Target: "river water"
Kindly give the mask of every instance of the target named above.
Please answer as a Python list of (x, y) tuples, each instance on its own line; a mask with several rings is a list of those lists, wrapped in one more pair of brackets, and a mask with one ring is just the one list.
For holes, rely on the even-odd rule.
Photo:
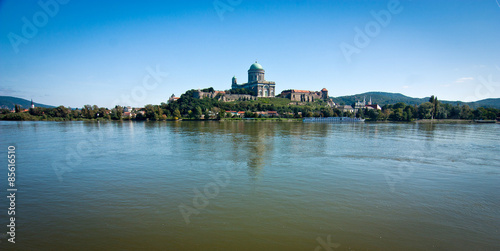
[[(3, 196), (0, 200), (1, 249), (32, 250), (286, 250), (500, 250), (500, 124), (462, 124), (368, 123), (348, 124), (253, 122), (12, 122), (1, 121), (0, 134), (4, 170), (0, 176)], [(16, 146), (16, 244), (9, 243), (5, 234), (8, 230), (7, 151), (9, 145)]]

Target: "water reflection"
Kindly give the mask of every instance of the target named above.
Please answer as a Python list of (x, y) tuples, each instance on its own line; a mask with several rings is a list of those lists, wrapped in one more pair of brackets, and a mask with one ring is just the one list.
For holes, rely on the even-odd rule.
[[(499, 250), (498, 224), (499, 191), (499, 125), (385, 124), (325, 124), (275, 123), (247, 121), (229, 122), (82, 122), (4, 122), (0, 123), (2, 142), (17, 144), (20, 163), (19, 176), (24, 193), (20, 213), (29, 226), (18, 229), (23, 241), (16, 244), (19, 250), (48, 249), (116, 249), (195, 250), (203, 247), (210, 250), (282, 250), (311, 250), (317, 245), (316, 238), (331, 235), (333, 241), (356, 250), (429, 250), (438, 247), (445, 250)], [(188, 226), (178, 210), (181, 203), (192, 206), (196, 195), (192, 188), (199, 188), (204, 195), (204, 186), (215, 181), (212, 176), (229, 169), (242, 170), (231, 174), (228, 185), (216, 197), (208, 198), (209, 204), (192, 217)], [(65, 157), (77, 153), (82, 141), (94, 151), (77, 155), (82, 160), (67, 163)], [(51, 165), (55, 159), (68, 171), (62, 174), (63, 180), (59, 181)], [(395, 178), (395, 192), (391, 192), (385, 173)], [(457, 236), (468, 236), (457, 242)], [(167, 156), (168, 146), (173, 153)]]
[(249, 156), (247, 162), (249, 170), (249, 175), (253, 178), (257, 178), (266, 164), (271, 165), (270, 155), (274, 150), (274, 143), (273, 139), (275, 134), (275, 128), (277, 126), (273, 123), (258, 123), (258, 121), (256, 125), (252, 125), (249, 129), (244, 131), (250, 137), (246, 143), (246, 151)]

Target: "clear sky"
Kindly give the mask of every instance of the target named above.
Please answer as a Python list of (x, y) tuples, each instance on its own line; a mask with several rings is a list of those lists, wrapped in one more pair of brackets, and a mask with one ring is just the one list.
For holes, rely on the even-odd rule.
[(22, 1), (12, 0), (0, 2), (0, 94), (30, 99), (40, 103), (78, 107), (88, 104), (111, 107), (117, 104), (138, 106), (166, 102), (171, 94), (178, 96), (187, 90), (210, 87), (220, 90), (229, 89), (234, 75), (238, 78), (238, 83), (247, 82), (247, 69), (256, 59), (265, 68), (267, 80), (275, 81), (277, 92), (287, 89), (319, 90), (326, 86), (331, 96), (351, 95), (371, 91), (395, 92), (414, 97), (426, 97), (435, 94), (439, 99), (470, 101), (500, 97), (500, 0), (402, 0), (356, 1), (352, 0), (298, 1), (271, 0), (261, 1), (240, 0), (174, 1), (114, 1), (40, 0), (48, 6), (40, 6), (37, 1)]

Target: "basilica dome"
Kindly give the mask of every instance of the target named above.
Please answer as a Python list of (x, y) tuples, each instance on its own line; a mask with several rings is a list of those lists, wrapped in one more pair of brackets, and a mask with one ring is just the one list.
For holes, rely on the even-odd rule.
[(250, 70), (264, 70), (262, 66), (256, 62), (255, 63), (251, 65)]

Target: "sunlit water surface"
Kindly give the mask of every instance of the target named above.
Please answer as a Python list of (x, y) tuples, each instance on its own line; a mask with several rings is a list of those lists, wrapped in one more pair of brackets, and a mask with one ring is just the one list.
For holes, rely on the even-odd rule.
[[(37, 250), (111, 250), (316, 250), (442, 250), (500, 250), (500, 124), (471, 125), (453, 124), (334, 124), (255, 122), (238, 122), (0, 122), (0, 133), (4, 170), (1, 180), (3, 194), (7, 196), (7, 147), (15, 144), (17, 165), (16, 244), (11, 244), (2, 236), (0, 249)], [(0, 207), (2, 232), (7, 232), (7, 197), (2, 195)]]

